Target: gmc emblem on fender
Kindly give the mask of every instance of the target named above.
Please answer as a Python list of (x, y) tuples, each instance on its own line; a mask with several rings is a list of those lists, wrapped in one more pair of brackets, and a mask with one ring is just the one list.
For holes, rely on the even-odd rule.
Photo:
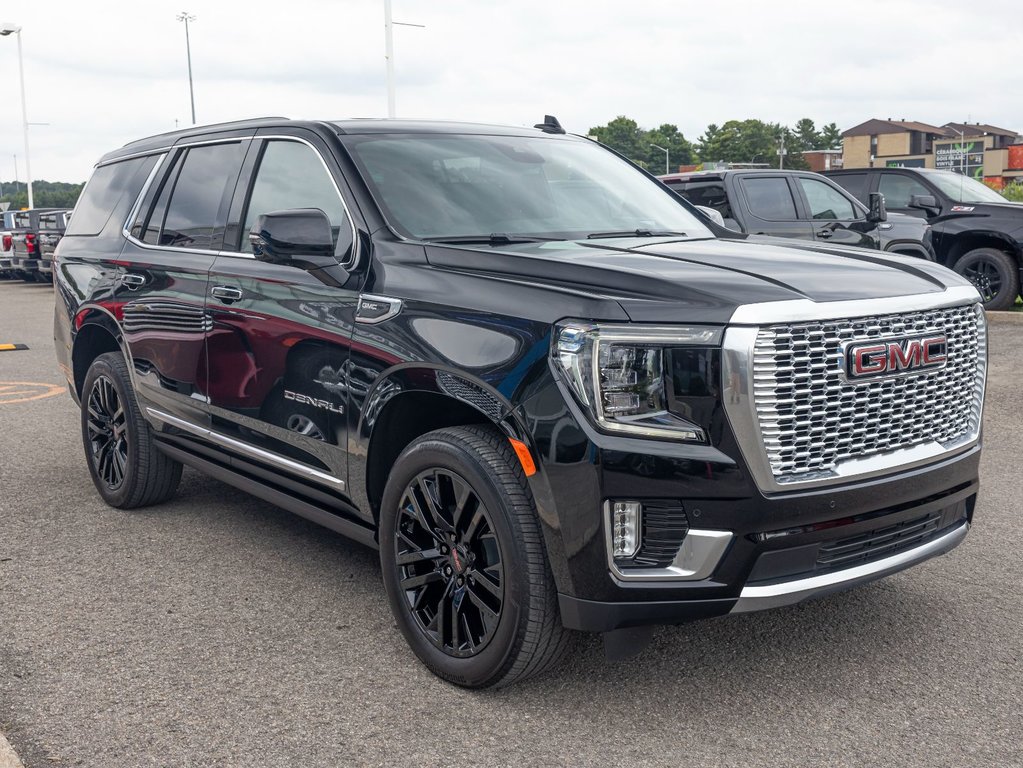
[(920, 371), (926, 369), (943, 367), (947, 359), (947, 338), (943, 333), (925, 336), (902, 339), (879, 340), (845, 345), (846, 376), (850, 379), (860, 379)]

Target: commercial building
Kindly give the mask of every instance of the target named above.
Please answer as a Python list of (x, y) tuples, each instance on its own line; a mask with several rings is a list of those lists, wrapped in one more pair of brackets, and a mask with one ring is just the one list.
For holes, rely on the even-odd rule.
[(913, 121), (871, 119), (842, 133), (844, 168), (889, 167), (921, 167), (945, 169), (963, 173), (985, 181), (999, 188), (1023, 175), (1023, 140), (1016, 131), (979, 123), (948, 123), (938, 126)]

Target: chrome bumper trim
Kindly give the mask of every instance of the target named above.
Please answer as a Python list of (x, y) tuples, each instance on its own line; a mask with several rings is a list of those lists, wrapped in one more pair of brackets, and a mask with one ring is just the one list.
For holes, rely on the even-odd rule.
[(951, 550), (963, 541), (969, 529), (969, 523), (964, 523), (953, 530), (916, 548), (873, 562), (826, 574), (762, 586), (748, 586), (743, 589), (737, 602), (730, 612), (739, 613), (772, 608), (796, 603), (805, 599), (839, 591), (886, 576)]

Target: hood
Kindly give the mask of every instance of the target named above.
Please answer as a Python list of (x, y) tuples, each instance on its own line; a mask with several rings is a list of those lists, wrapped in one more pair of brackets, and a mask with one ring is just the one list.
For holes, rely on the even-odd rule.
[(633, 321), (726, 323), (738, 305), (801, 299), (819, 302), (844, 301), (941, 292), (949, 285), (969, 285), (964, 280), (945, 268), (919, 260), (860, 249), (843, 249), (793, 241), (791, 245), (723, 239), (688, 240), (635, 238), (609, 240), (552, 242), (488, 248), (428, 245), (427, 258), (434, 267), (468, 270), (581, 291), (617, 301)]

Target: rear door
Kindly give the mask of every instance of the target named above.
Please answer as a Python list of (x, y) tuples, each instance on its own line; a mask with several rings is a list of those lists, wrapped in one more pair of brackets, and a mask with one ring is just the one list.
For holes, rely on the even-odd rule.
[(209, 271), (222, 245), (227, 207), (242, 164), (247, 142), (237, 139), (176, 147), (164, 156), (132, 220), (114, 279), (115, 303), (123, 315), (122, 330), (134, 364), (137, 391), (163, 422), (183, 428), (208, 424), (205, 336), (209, 321), (205, 308)]
[[(813, 235), (810, 223), (800, 216), (797, 206), (797, 199), (786, 175), (761, 174), (739, 176), (735, 185), (741, 195), (747, 222), (747, 230), (749, 234), (766, 235), (812, 240)], [(733, 199), (733, 206), (738, 202)]]
[(260, 213), (312, 207), (324, 212), (332, 224), (338, 265), (353, 262), (355, 255), (354, 225), (342, 192), (344, 182), (327, 145), (313, 132), (289, 127), (254, 140), (230, 210), (226, 243), (212, 268), (208, 303), (212, 325), (208, 330), (210, 411), (214, 430), (236, 441), (246, 455), (271, 468), (336, 493), (345, 492), (348, 387), (345, 374), (358, 296), (358, 280), (340, 268), (311, 269), (256, 259), (247, 235)]
[(868, 223), (864, 211), (857, 206), (852, 196), (824, 179), (800, 175), (794, 178), (813, 229), (814, 239), (844, 246), (853, 246), (876, 249), (881, 246), (876, 224)]

